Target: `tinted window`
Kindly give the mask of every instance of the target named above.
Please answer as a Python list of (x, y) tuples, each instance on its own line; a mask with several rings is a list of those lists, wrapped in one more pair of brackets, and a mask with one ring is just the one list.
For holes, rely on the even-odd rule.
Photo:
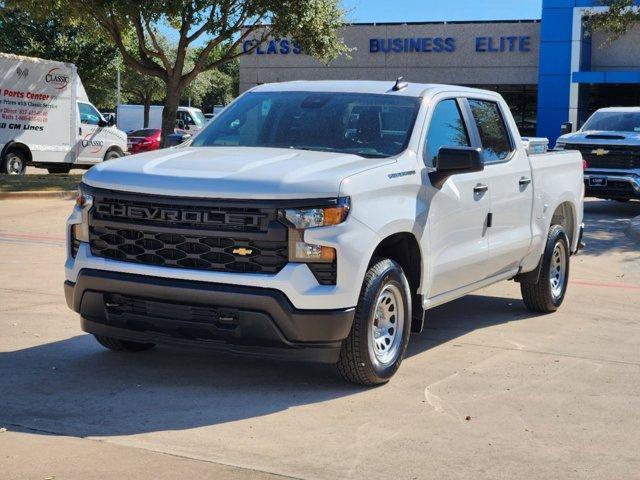
[(504, 120), (498, 104), (494, 102), (470, 99), (469, 104), (478, 129), (484, 153), (484, 161), (487, 162), (503, 160), (508, 157), (512, 150), (511, 144)]
[(451, 99), (442, 101), (436, 106), (429, 128), (426, 140), (426, 145), (424, 158), (425, 162), (428, 166), (434, 166), (435, 160), (441, 147), (470, 146), (469, 136), (456, 100)]
[(640, 112), (596, 112), (589, 119), (583, 127), (582, 130), (587, 131), (589, 130), (604, 131), (640, 132)]
[(369, 157), (385, 157), (398, 154), (405, 149), (412, 131), (419, 105), (419, 98), (372, 94), (309, 92), (253, 92), (241, 97), (213, 119), (195, 139), (192, 146), (249, 146), (291, 148), (348, 153)]
[(78, 102), (79, 113), (80, 115), (80, 120), (82, 124), (98, 125), (101, 119), (99, 112), (90, 104)]
[(138, 130), (128, 133), (128, 136), (133, 137), (149, 137), (160, 134), (160, 129), (140, 129), (142, 130)]

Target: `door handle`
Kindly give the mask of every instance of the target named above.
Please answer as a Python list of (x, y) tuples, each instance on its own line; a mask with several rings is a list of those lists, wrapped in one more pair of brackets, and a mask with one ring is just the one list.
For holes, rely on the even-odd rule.
[(475, 194), (479, 194), (487, 192), (489, 188), (488, 185), (484, 184), (477, 184), (474, 188), (474, 192)]
[(522, 187), (526, 187), (527, 186), (531, 183), (531, 179), (526, 177), (522, 177), (519, 181), (519, 185)]

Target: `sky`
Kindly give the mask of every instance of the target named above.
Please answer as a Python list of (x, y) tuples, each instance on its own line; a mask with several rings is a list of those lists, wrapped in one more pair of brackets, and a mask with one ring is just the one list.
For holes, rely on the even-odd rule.
[(438, 21), (486, 20), (540, 19), (541, 15), (541, 8), (542, 0), (342, 0), (344, 8), (348, 11), (347, 18), (349, 22), (405, 22)]

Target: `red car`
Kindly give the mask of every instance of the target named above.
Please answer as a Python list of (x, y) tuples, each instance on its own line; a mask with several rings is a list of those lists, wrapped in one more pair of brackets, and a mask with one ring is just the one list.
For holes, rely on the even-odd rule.
[(128, 151), (133, 154), (160, 149), (161, 129), (152, 129), (148, 128), (134, 131), (128, 134), (127, 141)]

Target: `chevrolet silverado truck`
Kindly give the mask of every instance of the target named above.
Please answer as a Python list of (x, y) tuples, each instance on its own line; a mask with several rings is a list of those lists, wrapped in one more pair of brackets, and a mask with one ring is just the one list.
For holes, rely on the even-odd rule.
[(570, 255), (578, 250), (582, 230), (583, 206), (582, 157), (575, 151), (528, 155), (506, 103), (497, 93), (460, 87), (397, 82), (321, 81), (263, 84), (242, 95), (184, 145), (97, 165), (85, 174), (68, 225), (65, 295), (69, 307), (80, 314), (82, 328), (109, 350), (139, 352), (164, 342), (205, 346), (248, 355), (334, 363), (346, 380), (367, 386), (387, 382), (398, 369), (406, 352), (410, 332), (421, 332), (427, 310), (499, 281), (518, 280), (525, 305), (534, 312), (554, 312), (562, 303), (567, 289)]
[(591, 116), (579, 131), (561, 136), (556, 143), (556, 150), (577, 150), (581, 152), (586, 163), (584, 177), (586, 196), (626, 202), (632, 199), (640, 199), (640, 107), (616, 107), (598, 110)]

